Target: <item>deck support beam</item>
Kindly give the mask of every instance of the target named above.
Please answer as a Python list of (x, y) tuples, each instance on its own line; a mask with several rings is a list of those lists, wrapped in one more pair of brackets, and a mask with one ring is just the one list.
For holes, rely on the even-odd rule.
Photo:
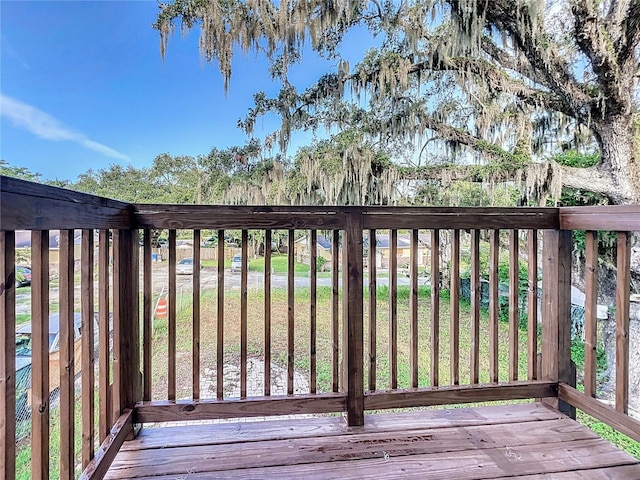
[[(575, 368), (572, 368), (571, 355), (571, 257), (572, 241), (571, 232), (567, 230), (545, 230), (543, 235), (543, 275), (542, 298), (542, 379), (557, 382), (562, 382), (575, 387)], [(542, 400), (548, 405), (575, 419), (575, 407), (555, 397)]]

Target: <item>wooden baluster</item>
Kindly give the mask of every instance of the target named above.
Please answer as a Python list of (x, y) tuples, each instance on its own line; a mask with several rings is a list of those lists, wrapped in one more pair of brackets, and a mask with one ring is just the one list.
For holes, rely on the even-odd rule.
[(431, 386), (435, 387), (439, 385), (439, 354), (440, 352), (439, 341), (440, 303), (440, 234), (438, 229), (431, 230), (431, 370), (430, 374), (431, 380)]
[(216, 359), (216, 395), (219, 400), (223, 399), (224, 395), (224, 304), (225, 300), (224, 295), (224, 274), (225, 252), (224, 230), (218, 230), (217, 271), (218, 282), (217, 289), (217, 331), (216, 340), (217, 344)]
[(596, 358), (597, 336), (597, 302), (598, 280), (598, 268), (597, 231), (585, 231), (585, 238), (585, 321), (585, 354), (584, 377), (584, 393), (592, 397), (596, 397)]
[(32, 272), (31, 295), (32, 339), (32, 368), (31, 415), (32, 422), (31, 439), (31, 472), (32, 478), (49, 478), (50, 465), (49, 460), (49, 429), (50, 413), (49, 390), (49, 266), (49, 231), (32, 231), (31, 235), (32, 257), (31, 262)]
[(534, 380), (538, 379), (537, 364), (538, 344), (537, 340), (538, 336), (538, 230), (529, 230), (527, 238), (528, 246), (528, 277), (527, 304), (528, 326), (527, 337), (528, 335), (528, 380)]
[(200, 322), (201, 312), (200, 305), (201, 283), (201, 252), (200, 248), (201, 240), (201, 231), (195, 228), (193, 239), (193, 278), (192, 307), (192, 320), (193, 324), (192, 331), (192, 382), (193, 400), (200, 400), (200, 343), (201, 335)]
[[(98, 367), (99, 377), (99, 406), (100, 410), (99, 421), (99, 440), (103, 441), (111, 431), (113, 409), (110, 386), (110, 354), (111, 348), (110, 344), (111, 330), (114, 325), (111, 319), (109, 270), (110, 258), (110, 230), (103, 229), (99, 231), (98, 286), (99, 332), (99, 363)], [(150, 368), (149, 363), (149, 377), (151, 377)]]
[[(60, 424), (60, 443), (59, 470), (61, 479), (74, 479), (74, 463), (75, 451), (74, 447), (75, 427), (74, 396), (74, 377), (75, 373), (74, 358), (74, 230), (61, 230), (59, 243), (60, 247), (59, 268), (59, 350), (56, 355), (57, 361), (50, 361), (50, 373), (53, 383), (58, 375), (60, 402), (59, 406)], [(53, 390), (54, 385), (50, 384), (49, 391)], [(86, 262), (87, 258), (82, 258), (82, 263)]]
[(460, 230), (454, 229), (451, 242), (451, 268), (450, 291), (450, 337), (451, 379), (451, 385), (459, 385), (459, 308), (460, 274)]
[(316, 356), (317, 340), (316, 323), (317, 325), (317, 236), (317, 231), (312, 229), (311, 234), (310, 265), (310, 393), (316, 393), (317, 385), (317, 360)]
[[(418, 388), (418, 260), (418, 230), (411, 230), (410, 247), (410, 264), (409, 268), (410, 282), (410, 288), (409, 309), (410, 315), (409, 324), (410, 330), (409, 334), (410, 338), (410, 384), (412, 388)], [(433, 351), (432, 353), (432, 361), (433, 359)]]
[(264, 395), (268, 397), (271, 393), (271, 254), (272, 234), (272, 230), (266, 230), (265, 235), (265, 246), (264, 269), (265, 282), (264, 285), (264, 345)]
[(340, 247), (339, 240), (340, 232), (334, 229), (332, 239), (332, 262), (331, 266), (332, 278), (332, 311), (331, 315), (332, 331), (331, 335), (332, 341), (332, 392), (339, 392), (339, 382), (340, 378), (339, 373), (339, 265)]
[(169, 241), (168, 288), (168, 380), (168, 394), (167, 399), (171, 401), (176, 401), (176, 377), (177, 373), (176, 369), (177, 339), (177, 287), (176, 268), (177, 262), (176, 239), (176, 230), (172, 229), (169, 232)]
[(376, 335), (377, 311), (377, 253), (376, 230), (372, 228), (369, 232), (369, 253), (368, 260), (369, 282), (369, 375), (369, 391), (376, 391), (377, 357)]
[(390, 230), (389, 248), (390, 253), (389, 260), (389, 388), (396, 389), (397, 385), (397, 230)]
[(480, 231), (474, 228), (471, 232), (471, 276), (470, 280), (471, 296), (471, 336), (470, 377), (470, 383), (475, 384), (479, 383), (479, 358), (480, 350), (479, 346), (480, 318), (481, 289), (480, 278)]
[(16, 368), (15, 357), (16, 353), (15, 332), (16, 328), (15, 297), (16, 284), (15, 271), (15, 231), (0, 231), (0, 344), (3, 348), (0, 348), (0, 442), (3, 446), (0, 450), (0, 477), (10, 480), (14, 480), (16, 473), (15, 457), (16, 453), (15, 443), (16, 435)]
[(241, 295), (240, 299), (241, 303), (240, 308), (240, 398), (247, 398), (247, 323), (248, 309), (247, 305), (248, 285), (248, 230), (242, 230), (241, 235), (241, 282), (240, 289)]
[(288, 395), (292, 395), (294, 390), (294, 369), (295, 329), (295, 259), (294, 248), (295, 250), (294, 230), (288, 230), (288, 260), (287, 283), (288, 315), (288, 336), (287, 344), (288, 348), (287, 375), (287, 391)]
[(518, 309), (519, 293), (519, 236), (517, 228), (509, 231), (509, 381), (517, 381), (518, 377), (518, 355), (519, 307)]
[[(82, 319), (81, 332), (81, 339), (82, 405), (82, 465), (84, 469), (94, 457), (95, 425), (95, 364), (96, 348), (95, 341), (97, 333), (95, 329), (96, 320), (94, 308), (95, 297), (94, 292), (94, 229), (83, 229), (81, 243), (81, 315)], [(73, 474), (73, 462), (71, 465)]]
[(153, 330), (153, 296), (152, 281), (153, 277), (152, 268), (152, 256), (151, 229), (145, 229), (143, 233), (143, 335), (143, 401), (150, 401), (152, 396), (152, 352)]
[(617, 271), (616, 294), (616, 390), (615, 407), (619, 412), (628, 413), (629, 385), (629, 332), (630, 310), (630, 232), (618, 232), (617, 243)]
[(499, 324), (499, 276), (500, 234), (500, 230), (491, 230), (490, 235), (489, 281), (489, 381), (496, 384), (499, 380), (499, 342), (498, 338)]

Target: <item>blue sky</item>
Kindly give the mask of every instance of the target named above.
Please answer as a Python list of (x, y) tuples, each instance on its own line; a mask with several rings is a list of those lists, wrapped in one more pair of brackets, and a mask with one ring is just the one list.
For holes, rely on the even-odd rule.
[[(222, 78), (216, 66), (205, 63), (199, 55), (197, 29), (184, 38), (178, 31), (171, 42), (164, 63), (160, 55), (158, 32), (151, 28), (158, 8), (155, 0), (131, 1), (4, 1), (0, 3), (1, 32), (0, 109), (0, 156), (12, 165), (24, 167), (42, 174), (43, 178), (72, 180), (89, 169), (107, 168), (112, 163), (142, 167), (149, 166), (157, 155), (167, 152), (173, 155), (190, 155), (207, 154), (212, 147), (224, 148), (244, 144), (248, 138), (236, 126), (238, 118), (244, 116), (256, 91), (276, 92), (279, 87), (270, 81), (265, 60), (254, 55), (234, 57), (233, 72), (229, 92), (225, 95)], [(328, 62), (307, 56), (304, 66), (293, 71), (293, 78), (297, 85), (306, 86), (328, 69)], [(256, 136), (261, 137), (278, 127), (272, 118), (256, 125)], [(288, 152), (293, 154), (296, 147), (310, 139), (310, 135), (299, 135)], [(367, 42), (350, 42), (350, 48), (365, 50)]]

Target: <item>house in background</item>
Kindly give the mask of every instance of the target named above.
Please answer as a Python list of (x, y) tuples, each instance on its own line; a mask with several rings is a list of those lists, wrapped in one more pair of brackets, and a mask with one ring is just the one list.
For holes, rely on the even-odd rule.
[[(295, 258), (299, 263), (310, 264), (311, 245), (311, 238), (308, 234), (296, 240), (294, 246)], [(317, 257), (326, 259), (325, 263), (330, 262), (332, 255), (332, 239), (328, 236), (317, 234)]]

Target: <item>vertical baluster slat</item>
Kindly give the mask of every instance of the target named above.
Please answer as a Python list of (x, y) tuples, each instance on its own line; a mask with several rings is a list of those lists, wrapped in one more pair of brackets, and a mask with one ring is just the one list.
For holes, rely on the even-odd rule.
[(480, 287), (480, 231), (474, 228), (471, 232), (471, 277), (470, 281), (471, 297), (471, 342), (470, 346), (471, 350), (470, 361), (470, 383), (475, 384), (479, 383), (479, 378), (480, 326), (480, 306), (481, 294)]
[[(110, 248), (109, 243), (109, 230), (101, 229), (99, 233), (98, 272), (98, 299), (99, 321), (99, 356), (98, 360), (99, 390), (99, 406), (101, 414), (99, 416), (99, 440), (103, 441), (110, 432), (112, 421), (112, 409), (110, 389), (110, 332), (112, 327), (110, 317), (110, 296), (109, 273)], [(149, 377), (151, 375), (149, 364)]]
[[(74, 475), (74, 438), (75, 434), (74, 395), (74, 296), (74, 230), (61, 230), (59, 240), (59, 350), (50, 361), (50, 374), (54, 383), (55, 376), (59, 376), (59, 398), (60, 434), (59, 471), (61, 479), (71, 479)], [(87, 260), (83, 258), (83, 263)]]
[(317, 234), (317, 230), (311, 230), (310, 268), (310, 393), (316, 393), (317, 385), (317, 360), (316, 356), (317, 338), (316, 326), (317, 320)]
[(272, 234), (272, 230), (266, 230), (265, 237), (264, 278), (265, 276), (264, 289), (264, 395), (268, 397), (271, 393), (271, 254)]
[(409, 328), (410, 346), (410, 384), (412, 388), (418, 388), (418, 260), (418, 230), (411, 230), (410, 243), (410, 263), (409, 267), (410, 283), (410, 296), (409, 300), (410, 320)]
[(452, 231), (451, 248), (451, 268), (450, 291), (450, 333), (451, 385), (459, 385), (459, 312), (460, 266), (460, 231), (456, 229)]
[(95, 365), (94, 361), (96, 352), (95, 340), (96, 336), (95, 325), (94, 296), (94, 229), (83, 229), (81, 243), (81, 307), (82, 327), (81, 344), (82, 400), (82, 465), (84, 469), (94, 457), (95, 425)]
[(200, 247), (201, 241), (201, 234), (200, 230), (196, 229), (193, 235), (193, 278), (192, 307), (192, 319), (193, 323), (192, 330), (192, 380), (193, 400), (200, 400), (200, 336), (201, 338), (200, 323), (201, 312), (200, 305), (201, 277), (201, 251)]
[(585, 355), (584, 378), (584, 390), (587, 395), (595, 398), (596, 392), (596, 357), (597, 335), (597, 306), (598, 272), (597, 231), (586, 231), (585, 254), (586, 259), (585, 264)]
[(218, 230), (217, 235), (218, 242), (217, 259), (217, 308), (216, 357), (216, 395), (218, 399), (223, 399), (224, 393), (224, 289), (224, 267), (225, 259), (224, 236), (224, 230)]
[(248, 286), (248, 230), (242, 230), (241, 235), (241, 295), (240, 300), (241, 302), (240, 309), (240, 394), (241, 398), (246, 398), (247, 394), (247, 324), (248, 308), (247, 304)]
[(499, 267), (500, 245), (500, 230), (490, 230), (490, 237), (489, 274), (489, 380), (493, 383), (497, 383), (499, 379), (499, 342), (498, 337), (499, 315)]
[(143, 400), (147, 401), (151, 400), (152, 380), (152, 336), (153, 314), (152, 266), (152, 256), (151, 233), (151, 229), (145, 229), (143, 233)]
[(332, 348), (332, 392), (339, 392), (339, 270), (339, 251), (340, 247), (339, 242), (340, 231), (334, 229), (332, 237), (332, 257), (331, 261), (332, 285), (332, 309), (331, 318), (332, 326), (331, 330)]
[(518, 331), (519, 310), (518, 306), (519, 292), (519, 234), (517, 229), (512, 229), (509, 233), (509, 381), (516, 381), (518, 378)]
[(528, 230), (527, 242), (528, 248), (528, 273), (527, 306), (528, 328), (527, 334), (528, 340), (528, 380), (535, 380), (538, 378), (537, 365), (538, 341), (537, 342), (538, 332), (538, 230)]
[(439, 354), (440, 348), (439, 341), (440, 303), (440, 268), (439, 264), (440, 260), (440, 234), (438, 229), (431, 230), (431, 364), (431, 370), (430, 374), (432, 387), (439, 386)]
[(376, 346), (377, 338), (376, 340), (377, 300), (377, 283), (376, 279), (377, 273), (377, 264), (376, 266), (377, 253), (376, 230), (372, 229), (369, 232), (369, 250), (368, 259), (369, 281), (369, 391), (376, 391), (377, 350)]
[(49, 282), (49, 231), (31, 231), (32, 257), (31, 314), (32, 320), (32, 380), (31, 413), (32, 424), (31, 437), (31, 470), (32, 478), (49, 478), (50, 465), (49, 460), (49, 415), (50, 411), (49, 398)]
[(630, 232), (618, 232), (617, 243), (617, 270), (616, 293), (616, 382), (615, 409), (626, 414), (628, 410), (629, 388), (629, 343), (630, 299)]
[(295, 324), (295, 260), (294, 250), (295, 246), (294, 240), (295, 234), (295, 230), (288, 230), (288, 259), (287, 282), (288, 316), (288, 336), (287, 344), (288, 348), (287, 369), (287, 393), (292, 396), (294, 388), (294, 358), (295, 338), (294, 334)]
[(172, 229), (169, 232), (169, 251), (168, 280), (169, 287), (168, 292), (168, 388), (167, 399), (171, 401), (176, 401), (176, 370), (177, 336), (177, 289), (176, 266), (177, 262), (176, 239), (176, 230)]
[(391, 230), (389, 236), (389, 321), (389, 388), (393, 389), (397, 389), (397, 230)]
[(15, 480), (16, 468), (15, 460), (16, 450), (15, 446), (16, 428), (16, 405), (15, 356), (16, 352), (15, 333), (16, 326), (15, 305), (15, 292), (16, 288), (15, 269), (15, 231), (0, 231), (0, 355), (0, 442), (3, 447), (0, 451), (0, 477), (10, 480)]

